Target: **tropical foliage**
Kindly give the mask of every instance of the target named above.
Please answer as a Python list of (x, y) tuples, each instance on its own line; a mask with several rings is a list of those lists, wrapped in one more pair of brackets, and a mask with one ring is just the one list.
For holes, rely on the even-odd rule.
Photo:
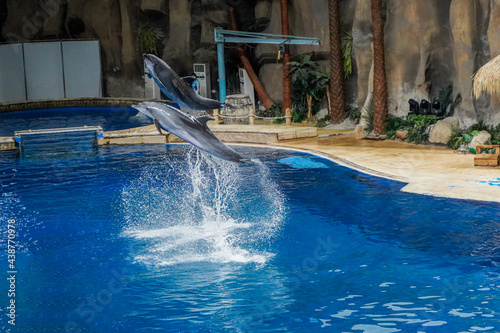
[(348, 34), (349, 33), (344, 33), (344, 35), (342, 38), (342, 55), (343, 65), (344, 79), (346, 79), (351, 75), (353, 71), (352, 60), (352, 49), (353, 39), (352, 35)]
[(148, 23), (139, 28), (138, 38), (140, 47), (141, 53), (145, 53), (158, 55), (157, 46), (157, 41), (164, 37), (163, 33), (160, 29), (153, 27)]
[(348, 103), (345, 108), (345, 114), (346, 118), (350, 119), (356, 122), (361, 118), (361, 108), (354, 105), (349, 105)]
[(438, 95), (438, 101), (440, 102), (442, 110), (444, 113), (446, 117), (454, 116), (453, 115), (456, 107), (461, 103), (462, 99), (461, 95), (459, 92), (456, 96), (454, 100), (453, 97), (453, 86), (451, 85), (446, 88), (442, 89), (441, 89)]
[(365, 107), (366, 109), (364, 114), (365, 124), (364, 130), (368, 133), (369, 133), (373, 132), (374, 128), (374, 116), (375, 118), (374, 111), (374, 106), (373, 99), (371, 99), (368, 105)]
[(386, 134), (388, 138), (393, 138), (398, 130), (403, 130), (407, 131), (406, 141), (419, 144), (427, 142), (429, 137), (429, 127), (442, 118), (432, 115), (408, 115), (405, 119), (390, 115), (389, 115), (387, 119), (386, 126)]
[(257, 115), (261, 117), (274, 118), (281, 117), (278, 119), (274, 119), (272, 123), (279, 124), (283, 123), (285, 122), (285, 118), (281, 118), (283, 117), (282, 108), (282, 102), (280, 101), (276, 101), (278, 102), (274, 102), (268, 110), (261, 110), (257, 111)]
[(481, 131), (485, 130), (491, 134), (491, 144), (500, 144), (500, 123), (496, 126), (486, 126), (482, 121), (478, 123), (471, 126), (465, 130), (457, 130), (453, 131), (451, 139), (448, 141), (447, 145), (449, 148), (456, 149), (462, 145), (468, 145), (472, 140), (474, 136), (478, 135)]
[[(320, 71), (316, 62), (311, 60), (311, 55), (304, 55), (300, 54), (300, 61), (293, 61), (288, 63), (291, 68), (286, 75), (291, 76), (292, 93), (293, 109), (294, 113), (305, 113), (304, 110), (306, 110), (308, 119), (312, 116), (314, 110), (313, 105), (313, 101), (320, 101), (326, 93), (326, 89), (329, 79), (329, 74), (324, 67), (322, 71)], [(295, 119), (299, 118), (297, 115)]]

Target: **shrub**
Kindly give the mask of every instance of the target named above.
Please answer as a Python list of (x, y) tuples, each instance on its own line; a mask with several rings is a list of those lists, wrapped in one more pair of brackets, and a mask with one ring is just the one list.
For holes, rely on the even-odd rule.
[(453, 97), (453, 86), (451, 85), (446, 88), (440, 90), (438, 97), (438, 101), (440, 102), (441, 106), (442, 109), (446, 117), (452, 116), (454, 113), (455, 108), (461, 103), (462, 99), (461, 95), (459, 92), (456, 96), (454, 100)]
[[(276, 101), (278, 102), (273, 103), (270, 108), (269, 110), (259, 110), (257, 111), (257, 115), (261, 117), (266, 117), (271, 118), (280, 117), (284, 116), (282, 112), (282, 102), (280, 101)], [(274, 119), (273, 122), (275, 124), (280, 124), (285, 122), (285, 119)]]
[(411, 125), (411, 123), (404, 119), (391, 115), (389, 115), (386, 121), (386, 134), (388, 138), (391, 138), (395, 136), (396, 131), (409, 128)]
[(495, 127), (492, 126), (489, 130), (489, 131), (492, 136), (491, 140), (492, 144), (500, 144), (500, 124), (499, 124)]
[(353, 105), (346, 105), (345, 108), (345, 117), (355, 121), (359, 120), (361, 117), (361, 108)]
[(366, 125), (364, 129), (367, 133), (369, 133), (373, 132), (374, 128), (374, 107), (373, 100), (372, 98), (366, 108), (366, 115), (363, 116), (366, 122)]
[(316, 127), (322, 128), (327, 126), (328, 124), (329, 126), (330, 115), (327, 115), (317, 121)]

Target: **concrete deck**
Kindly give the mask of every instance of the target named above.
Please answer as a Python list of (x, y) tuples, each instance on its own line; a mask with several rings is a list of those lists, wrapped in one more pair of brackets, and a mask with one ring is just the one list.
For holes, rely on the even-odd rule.
[[(272, 125), (214, 125), (209, 123), (209, 127), (215, 135), (225, 142), (237, 143), (264, 144), (273, 144), (285, 140), (317, 137), (317, 128), (313, 127), (290, 126)], [(176, 142), (180, 140), (174, 135), (159, 135), (154, 125), (147, 126), (119, 131), (105, 132), (102, 144), (107, 145), (136, 144), (152, 144)]]

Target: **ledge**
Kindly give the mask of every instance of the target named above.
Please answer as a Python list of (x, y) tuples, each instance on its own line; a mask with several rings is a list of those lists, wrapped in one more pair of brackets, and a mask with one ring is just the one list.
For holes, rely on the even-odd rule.
[(19, 111), (38, 109), (40, 109), (70, 107), (81, 107), (104, 106), (128, 107), (141, 102), (146, 101), (146, 99), (140, 98), (79, 98), (75, 99), (68, 99), (46, 100), (0, 103), (0, 113), (14, 112)]

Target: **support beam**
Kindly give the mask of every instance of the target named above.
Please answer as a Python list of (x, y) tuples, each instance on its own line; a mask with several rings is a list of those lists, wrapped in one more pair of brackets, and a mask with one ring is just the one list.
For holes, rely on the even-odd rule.
[(214, 38), (217, 46), (219, 81), (219, 92), (220, 100), (223, 104), (225, 102), (226, 94), (225, 69), (224, 56), (224, 43), (239, 43), (262, 44), (298, 45), (314, 45), (321, 46), (321, 40), (317, 38), (270, 34), (247, 32), (228, 30), (224, 30), (219, 27), (214, 29)]
[(226, 95), (226, 85), (225, 74), (224, 53), (224, 46), (223, 42), (217, 42), (217, 52), (218, 60), (219, 92), (219, 99), (221, 103), (225, 103)]

